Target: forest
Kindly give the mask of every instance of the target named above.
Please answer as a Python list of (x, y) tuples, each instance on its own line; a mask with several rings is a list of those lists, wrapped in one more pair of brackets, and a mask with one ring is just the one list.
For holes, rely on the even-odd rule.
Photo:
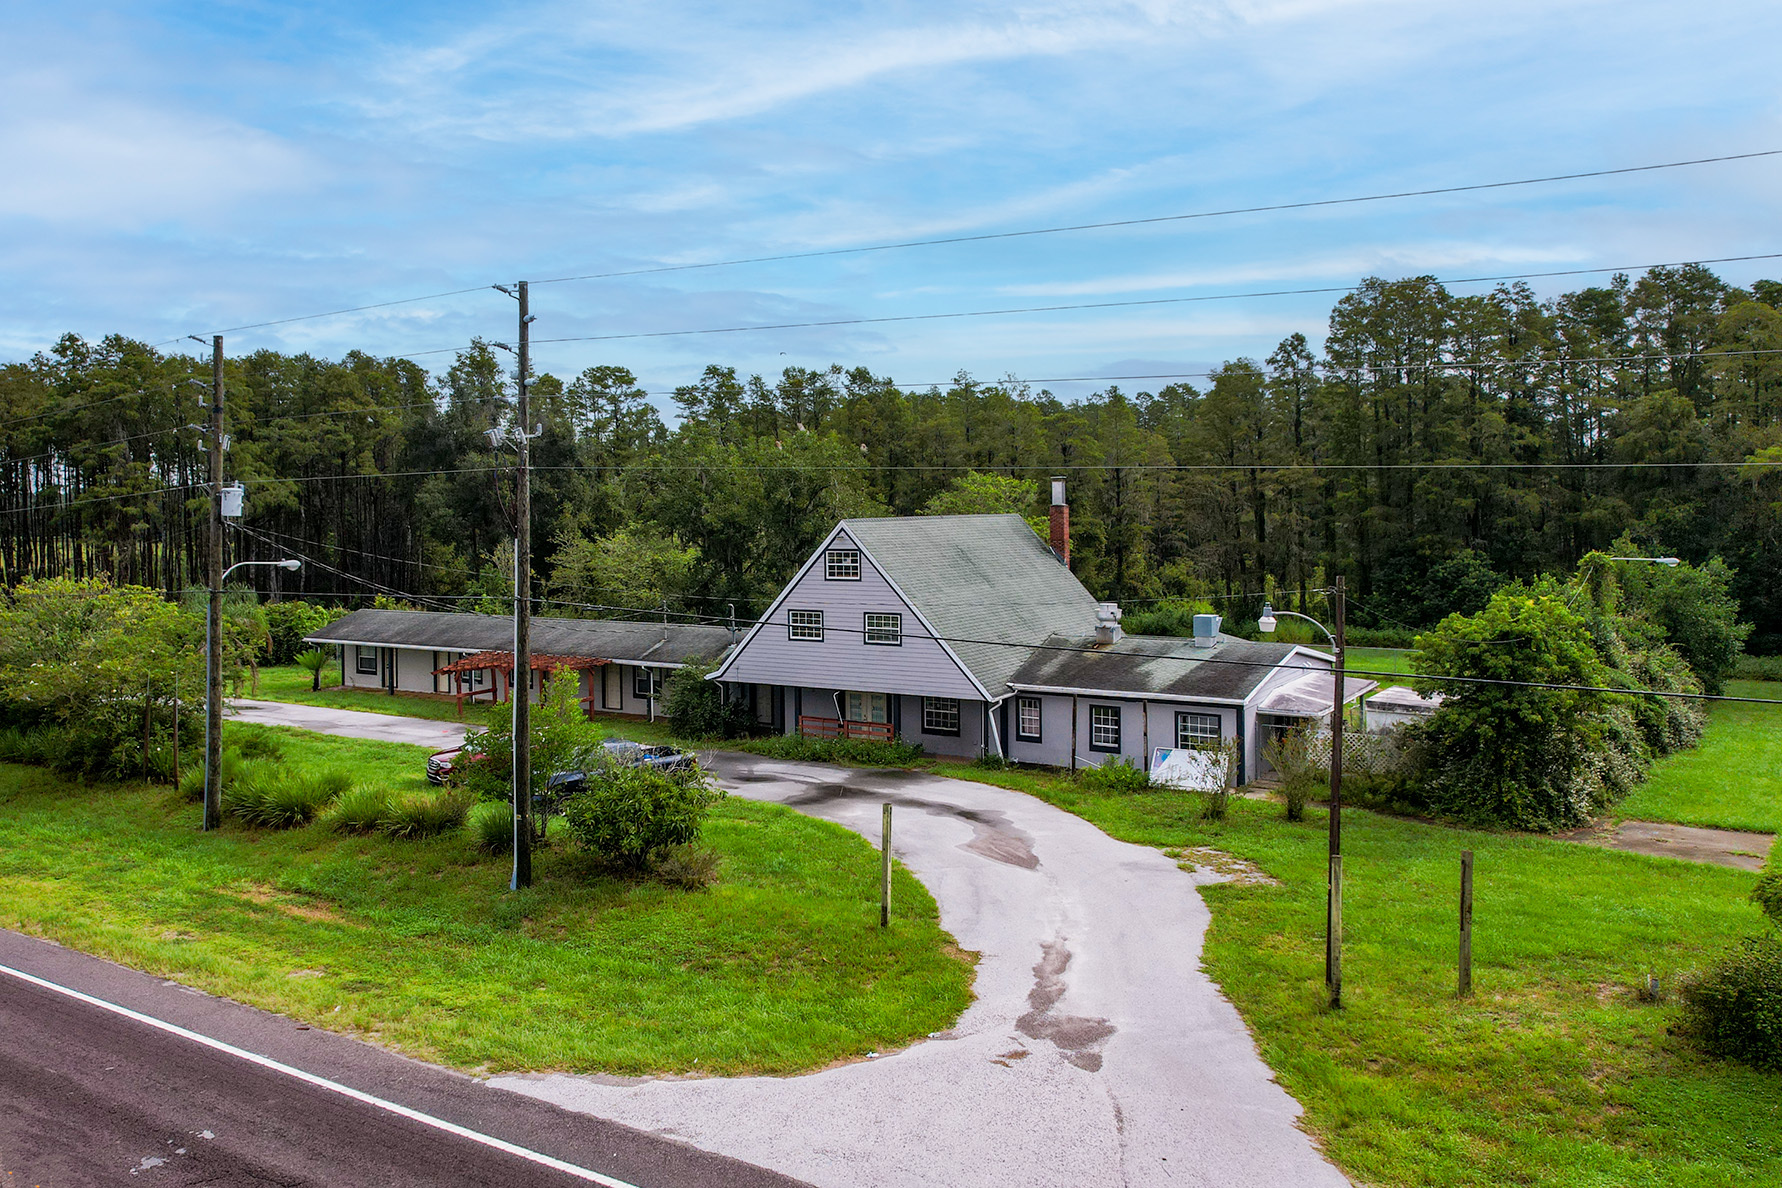
[[(1235, 358), (1206, 375), (1130, 393), (1114, 385), (1071, 401), (1011, 378), (911, 391), (865, 367), (791, 368), (771, 379), (715, 364), (673, 395), (667, 420), (623, 365), (533, 376), (534, 590), (541, 612), (751, 619), (839, 517), (1004, 510), (1043, 517), (1049, 475), (1069, 480), (1074, 568), (1091, 590), (1136, 612), (1176, 600), (1214, 600), (1234, 623), (1254, 617), (1263, 597), (1319, 611), (1321, 586), (1344, 574), (1355, 626), (1409, 634), (1455, 611), (1476, 612), (1505, 581), (1570, 571), (1585, 553), (1611, 546), (1728, 565), (1754, 653), (1782, 651), (1782, 281), (1736, 288), (1701, 266), (1680, 266), (1540, 300), (1523, 284), (1457, 296), (1429, 277), (1366, 280), (1334, 305), (1322, 349), (1294, 334), (1263, 359)], [(489, 432), (512, 421), (512, 361), (478, 340), (436, 376), (413, 361), (354, 352), (337, 361), (264, 350), (226, 360), (227, 478), (247, 485), (246, 515), (227, 541), (230, 559), (299, 556), (303, 571), (245, 570), (266, 594), (332, 602), (395, 598), (421, 607), (498, 609), (512, 591), (513, 451)], [(118, 335), (92, 342), (73, 333), (29, 361), (0, 367), (0, 586), (35, 577), (100, 575), (175, 593), (204, 581), (209, 360), (164, 353)]]

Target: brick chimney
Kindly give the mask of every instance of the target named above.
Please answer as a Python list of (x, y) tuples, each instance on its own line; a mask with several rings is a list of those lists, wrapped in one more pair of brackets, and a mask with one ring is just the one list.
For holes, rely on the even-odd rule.
[(1063, 477), (1054, 477), (1051, 481), (1051, 495), (1049, 545), (1062, 563), (1068, 567), (1070, 562), (1070, 541), (1069, 510), (1065, 494), (1065, 481)]

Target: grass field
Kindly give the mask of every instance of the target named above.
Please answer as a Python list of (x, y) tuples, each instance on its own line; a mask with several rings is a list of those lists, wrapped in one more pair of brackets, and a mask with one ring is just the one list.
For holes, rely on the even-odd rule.
[[(1275, 804), (1237, 800), (1226, 823), (1201, 823), (1199, 797), (1172, 793), (1087, 797), (1064, 779), (1027, 772), (976, 772), (975, 777), (1032, 792), (1126, 840), (1158, 847), (1210, 846), (1254, 862), (1281, 885), (1211, 887), (1206, 967), (1243, 1014), (1277, 1078), (1306, 1108), (1304, 1123), (1357, 1183), (1404, 1185), (1718, 1185), (1782, 1183), (1782, 1076), (1706, 1060), (1668, 1033), (1676, 1009), (1639, 1001), (1634, 990), (1650, 972), (1668, 989), (1681, 974), (1764, 925), (1746, 898), (1756, 876), (1722, 868), (1634, 856), (1537, 837), (1463, 831), (1351, 810), (1345, 814), (1345, 1010), (1333, 1014), (1324, 1004), (1323, 968), (1326, 817), (1314, 809), (1303, 824), (1288, 824)], [(1476, 854), (1475, 997), (1455, 998), (1459, 852)]]
[[(1410, 649), (1362, 648), (1351, 647), (1345, 650), (1345, 672), (1359, 670), (1374, 673), (1400, 674), (1408, 678), (1411, 672), (1409, 661)], [(1375, 681), (1383, 687), (1409, 683), (1403, 680), (1394, 680), (1388, 677), (1372, 676), (1367, 678)]]
[[(716, 885), (697, 891), (605, 875), (559, 837), (537, 856), (534, 888), (508, 892), (508, 858), (479, 857), (460, 834), (419, 842), (333, 835), (313, 826), (282, 833), (229, 825), (214, 835), (198, 833), (198, 810), (160, 787), (76, 785), (39, 769), (0, 764), (0, 924), (330, 1029), (363, 1035), (416, 1056), (472, 1070), (555, 1069), (620, 1073), (791, 1073), (903, 1045), (950, 1025), (970, 999), (970, 966), (938, 925), (934, 902), (916, 880), (898, 869), (893, 928), (877, 928), (877, 853), (853, 833), (778, 807), (728, 799), (714, 810), (705, 838), (721, 857)], [(420, 790), (423, 748), (278, 731), (288, 759), (343, 767), (399, 790)], [(261, 729), (230, 724), (230, 734)]]
[[(1720, 703), (1711, 707), (1709, 728), (1697, 748), (1670, 756), (1655, 764), (1647, 782), (1614, 808), (1618, 818), (1782, 833), (1782, 706)], [(1730, 681), (1725, 691), (1732, 696), (1782, 699), (1782, 682)]]

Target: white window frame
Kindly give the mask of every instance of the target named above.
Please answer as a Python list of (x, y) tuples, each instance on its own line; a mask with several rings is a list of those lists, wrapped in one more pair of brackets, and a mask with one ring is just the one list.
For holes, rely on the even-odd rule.
[(659, 695), (659, 683), (656, 677), (657, 670), (643, 666), (635, 666), (633, 677), (633, 697), (642, 700), (653, 700)]
[(865, 644), (879, 646), (901, 646), (901, 612), (865, 612), (863, 616), (863, 639)]
[[(957, 737), (960, 733), (961, 716), (959, 698), (923, 697), (922, 702), (922, 734)], [(950, 728), (945, 724), (950, 717), (952, 723)]]
[[(378, 675), (381, 666), (379, 653), (382, 649), (361, 645), (355, 645), (355, 675)], [(370, 668), (365, 667), (369, 658)]]
[[(1217, 745), (1223, 742), (1223, 720), (1221, 715), (1198, 712), (1184, 711), (1176, 713), (1176, 747), (1181, 748), (1194, 748), (1209, 744)], [(1206, 732), (1210, 724), (1210, 733)]]
[[(1089, 708), (1090, 720), (1090, 750), (1101, 753), (1120, 753), (1122, 746), (1122, 707), (1118, 705), (1091, 704)], [(1111, 727), (1104, 718), (1112, 714)]]
[(822, 642), (824, 638), (824, 612), (820, 610), (798, 609), (789, 609), (787, 613), (788, 640), (803, 642)]
[(825, 580), (834, 581), (860, 581), (862, 570), (860, 551), (856, 549), (828, 549), (825, 555)]
[[(1035, 742), (1043, 742), (1043, 708), (1042, 699), (1038, 697), (1018, 697), (1016, 707), (1016, 737), (1018, 741)], [(1032, 729), (1028, 729), (1028, 712), (1031, 711)]]

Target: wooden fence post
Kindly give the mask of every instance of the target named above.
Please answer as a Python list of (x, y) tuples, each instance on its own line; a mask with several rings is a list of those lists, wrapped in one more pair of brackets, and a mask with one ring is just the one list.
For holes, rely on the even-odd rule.
[(1461, 887), (1460, 896), (1458, 993), (1462, 998), (1472, 994), (1472, 929), (1473, 907), (1473, 851), (1466, 850), (1461, 853)]
[(892, 803), (886, 802), (882, 809), (882, 869), (881, 892), (881, 927), (888, 927), (890, 921), (892, 874)]

